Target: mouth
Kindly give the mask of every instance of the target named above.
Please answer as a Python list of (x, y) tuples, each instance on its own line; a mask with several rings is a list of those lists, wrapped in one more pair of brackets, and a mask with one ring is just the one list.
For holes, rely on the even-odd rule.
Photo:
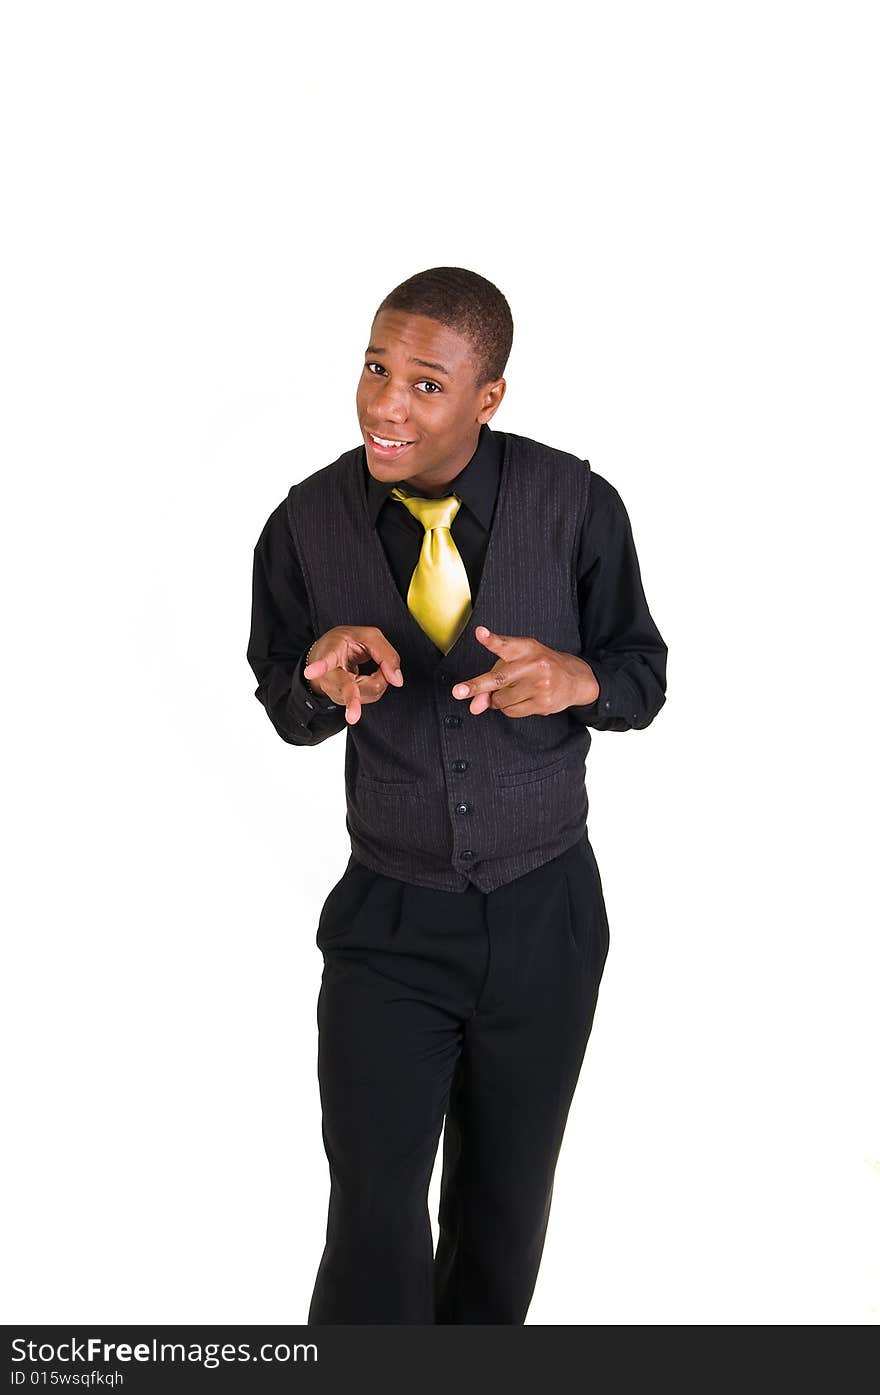
[(366, 431), (367, 441), (374, 455), (380, 458), (392, 459), (400, 455), (415, 442), (395, 438), (377, 437), (372, 432)]

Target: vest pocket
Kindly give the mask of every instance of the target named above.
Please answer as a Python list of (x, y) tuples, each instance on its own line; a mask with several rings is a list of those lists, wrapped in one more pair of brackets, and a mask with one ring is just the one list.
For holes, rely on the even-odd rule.
[(509, 788), (537, 782), (551, 777), (560, 771), (569, 764), (570, 758), (562, 756), (545, 765), (525, 770), (495, 773), (496, 782), (500, 789)]
[(375, 866), (381, 866), (387, 875), (405, 879), (408, 870), (415, 871), (428, 857), (434, 865), (449, 842), (447, 800), (437, 798), (428, 777), (411, 777), (407, 779), (385, 779), (359, 772), (352, 787), (347, 785), (347, 825), (355, 852), (360, 848)]
[(362, 773), (357, 777), (357, 785), (366, 792), (386, 796), (418, 796), (421, 792), (422, 782), (418, 779), (412, 779), (401, 781), (390, 781), (376, 778)]
[(515, 858), (541, 849), (549, 859), (558, 855), (582, 833), (586, 825), (587, 803), (583, 764), (580, 756), (558, 756), (542, 765), (518, 770), (495, 772), (493, 793), (495, 803), (494, 832), (489, 834), (486, 855), (504, 858)]

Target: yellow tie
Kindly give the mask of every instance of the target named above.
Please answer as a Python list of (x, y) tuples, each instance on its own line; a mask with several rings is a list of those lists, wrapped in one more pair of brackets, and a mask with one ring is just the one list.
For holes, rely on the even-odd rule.
[(470, 589), (466, 569), (449, 529), (460, 507), (460, 501), (455, 495), (437, 499), (407, 496), (399, 488), (393, 488), (390, 497), (400, 501), (425, 529), (420, 556), (410, 582), (407, 597), (408, 608), (421, 627), (443, 653), (449, 652), (466, 624), (472, 610)]

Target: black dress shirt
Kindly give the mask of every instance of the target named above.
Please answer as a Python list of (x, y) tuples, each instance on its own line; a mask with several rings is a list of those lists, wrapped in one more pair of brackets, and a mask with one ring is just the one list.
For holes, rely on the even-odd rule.
[[(601, 689), (594, 703), (567, 709), (575, 719), (596, 730), (622, 730), (647, 726), (665, 702), (667, 648), (648, 610), (627, 511), (615, 487), (592, 470), (590, 494), (578, 549), (577, 572), (582, 648), (579, 655), (590, 664)], [(292, 541), (284, 501), (269, 516), (254, 550), (252, 618), (247, 658), (259, 683), (255, 695), (263, 704), (279, 736), (293, 745), (314, 745), (346, 727), (345, 708), (308, 689), (302, 673), (310, 647), (318, 637), (312, 632), (305, 584)], [(503, 437), (483, 424), (473, 457), (447, 487), (462, 500), (450, 530), (467, 572), (472, 596), (477, 594), (497, 496), (503, 457)], [(370, 522), (377, 529), (398, 589), (405, 600), (426, 532), (403, 505), (388, 497), (395, 484), (378, 482), (369, 472), (363, 459)], [(493, 666), (497, 658), (487, 649), (485, 672)]]

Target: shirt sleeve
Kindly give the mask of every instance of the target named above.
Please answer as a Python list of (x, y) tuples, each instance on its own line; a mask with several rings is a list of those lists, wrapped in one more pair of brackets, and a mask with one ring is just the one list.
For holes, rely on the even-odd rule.
[(582, 647), (579, 656), (590, 665), (599, 684), (599, 695), (593, 703), (567, 709), (575, 719), (594, 729), (621, 731), (649, 726), (665, 702), (667, 647), (648, 609), (628, 513), (617, 490), (601, 476), (591, 470), (590, 495), (580, 539), (577, 559), (578, 593)]
[(258, 681), (254, 696), (262, 703), (278, 735), (293, 745), (316, 745), (346, 727), (345, 710), (325, 696), (311, 692), (303, 676), (307, 653), (317, 637), (312, 630), (306, 587), (289, 528), (286, 500), (268, 518), (254, 549), (251, 626), (246, 657)]

